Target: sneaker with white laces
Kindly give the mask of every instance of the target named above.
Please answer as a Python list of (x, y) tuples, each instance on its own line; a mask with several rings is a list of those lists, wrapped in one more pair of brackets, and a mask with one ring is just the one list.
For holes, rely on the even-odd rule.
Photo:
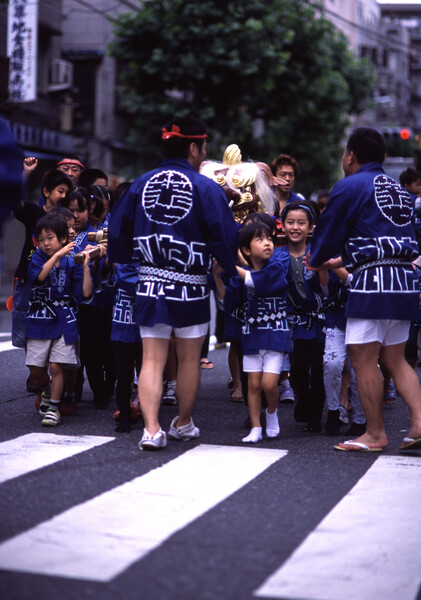
[(153, 436), (148, 433), (146, 429), (144, 429), (142, 437), (138, 444), (139, 450), (157, 450), (166, 447), (167, 443), (166, 433), (161, 429), (155, 434)]
[(41, 423), (43, 426), (54, 427), (59, 425), (61, 420), (60, 414), (59, 411), (52, 408), (49, 408), (44, 417)]
[(171, 423), (168, 435), (171, 439), (178, 440), (188, 441), (192, 439), (198, 438), (200, 435), (200, 430), (194, 424), (192, 418), (189, 424), (184, 426), (176, 427), (176, 424), (178, 420), (178, 417), (175, 417)]
[(161, 401), (163, 405), (169, 406), (173, 406), (177, 405), (176, 390), (174, 387), (167, 387), (167, 388), (162, 397)]
[(41, 394), (41, 399), (38, 411), (41, 416), (45, 416), (49, 409), (50, 405), (50, 397), (46, 396), (43, 391)]

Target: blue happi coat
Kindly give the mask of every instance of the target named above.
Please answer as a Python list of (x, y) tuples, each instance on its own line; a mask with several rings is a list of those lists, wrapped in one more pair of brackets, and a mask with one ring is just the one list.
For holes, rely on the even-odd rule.
[(83, 267), (79, 264), (75, 264), (71, 256), (65, 256), (61, 258), (59, 267), (54, 266), (44, 282), (38, 283), (37, 278), (44, 265), (50, 259), (39, 247), (33, 254), (28, 269), (28, 279), (32, 284), (30, 303), (25, 322), (25, 336), (29, 339), (59, 339), (63, 333), (66, 344), (73, 344), (78, 340), (77, 311), (77, 303), (88, 302), (91, 299), (84, 299), (82, 290), (83, 284)]
[(411, 263), (418, 255), (418, 247), (412, 222), (413, 207), (409, 193), (393, 179), (385, 174), (380, 163), (365, 163), (355, 174), (346, 177), (334, 186), (327, 207), (320, 217), (314, 232), (311, 247), (311, 265), (317, 266), (341, 253), (346, 270), (354, 274), (346, 307), (346, 316), (351, 318), (415, 320), (419, 313), (418, 301), (419, 295), (417, 277)]
[(290, 352), (290, 337), (286, 309), (287, 281), (282, 262), (271, 260), (259, 271), (250, 271), (254, 287), (247, 286), (238, 276), (231, 278), (226, 290), (224, 305), (227, 311), (231, 312), (238, 306), (242, 307), (241, 315), (243, 320), (241, 340), (242, 344), (242, 351), (244, 355), (255, 355), (261, 350), (269, 350), (279, 352)]
[(206, 322), (210, 320), (209, 288), (207, 275), (210, 269), (213, 255), (229, 274), (235, 274), (235, 260), (238, 243), (238, 231), (231, 211), (221, 188), (210, 179), (198, 173), (186, 159), (166, 159), (161, 163), (160, 167), (138, 178), (113, 208), (108, 226), (108, 256), (113, 262), (126, 263), (134, 262), (138, 270), (138, 281), (136, 291), (135, 318), (138, 325), (151, 326), (157, 323), (165, 323), (173, 327), (184, 327)]

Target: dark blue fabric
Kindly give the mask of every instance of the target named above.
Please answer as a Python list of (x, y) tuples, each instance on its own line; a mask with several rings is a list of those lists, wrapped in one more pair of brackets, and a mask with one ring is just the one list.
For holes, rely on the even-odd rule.
[(165, 159), (158, 168), (138, 178), (113, 208), (108, 226), (108, 254), (111, 261), (126, 264), (134, 261), (139, 268), (139, 279), (136, 292), (135, 319), (139, 325), (150, 326), (162, 322), (177, 328), (210, 321), (209, 289), (206, 276), (211, 267), (211, 257), (215, 257), (228, 273), (236, 274), (235, 261), (238, 244), (238, 231), (231, 211), (221, 188), (212, 180), (197, 173), (186, 159)]
[[(325, 210), (321, 215), (313, 235), (311, 246), (311, 265), (318, 266), (341, 253), (346, 270), (354, 273), (346, 309), (346, 316), (355, 318), (413, 320), (417, 319), (419, 313), (418, 300), (419, 295), (417, 277), (412, 267), (408, 264), (418, 256), (418, 247), (412, 222), (413, 210), (409, 193), (394, 180), (385, 174), (380, 163), (366, 163), (356, 172), (335, 184)], [(381, 266), (378, 261), (406, 261), (406, 266), (397, 264)], [(357, 270), (360, 265), (377, 261), (377, 266)]]

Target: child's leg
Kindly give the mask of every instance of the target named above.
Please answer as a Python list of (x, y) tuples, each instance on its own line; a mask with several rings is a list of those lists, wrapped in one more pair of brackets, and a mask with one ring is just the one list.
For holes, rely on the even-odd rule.
[(277, 408), (279, 395), (278, 384), (279, 378), (279, 374), (264, 372), (262, 378), (262, 388), (265, 393), (267, 403), (266, 416), (266, 434), (268, 438), (274, 438), (280, 433), (279, 422), (277, 412)]
[(317, 342), (313, 339), (309, 345), (311, 372), (310, 396), (309, 413), (309, 419), (308, 426), (304, 431), (315, 432), (321, 431), (321, 423), (323, 408), (325, 400), (325, 390), (323, 380), (323, 366), (324, 342)]
[(120, 412), (119, 418), (119, 422), (115, 429), (118, 432), (130, 432), (131, 428), (130, 417), (130, 405), (132, 389), (132, 383), (134, 371), (134, 361), (132, 355), (132, 348), (134, 344), (112, 341), (114, 356), (114, 371), (117, 377), (116, 392), (116, 400), (118, 408)]
[(230, 346), (228, 357), (228, 363), (230, 372), (233, 382), (233, 386), (231, 394), (231, 398), (235, 401), (239, 400), (243, 401), (240, 360), (239, 356), (240, 342), (236, 340), (232, 340)]
[(60, 419), (59, 406), (64, 386), (64, 382), (63, 369), (61, 364), (53, 362), (50, 362), (49, 368), (52, 381), (51, 382), (51, 397), (49, 407), (42, 421), (42, 425), (51, 427), (60, 425)]
[(262, 440), (262, 428), (260, 422), (261, 398), (261, 384), (262, 372), (248, 372), (248, 406), (251, 424), (251, 429), (249, 434), (241, 440), (244, 442), (249, 443), (255, 443)]
[(248, 405), (250, 417), (251, 425), (253, 427), (260, 427), (261, 396), (262, 372), (253, 372), (255, 373), (248, 372)]
[(295, 340), (293, 347), (291, 371), (291, 380), (294, 390), (297, 394), (296, 399), (296, 405), (294, 411), (294, 419), (298, 422), (308, 422), (309, 414), (309, 372), (310, 366), (308, 348), (308, 340)]

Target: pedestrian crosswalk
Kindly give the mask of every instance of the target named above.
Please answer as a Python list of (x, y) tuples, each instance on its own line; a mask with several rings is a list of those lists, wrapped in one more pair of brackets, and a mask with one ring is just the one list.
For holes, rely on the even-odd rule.
[(419, 501), (421, 486), (421, 462), (418, 458), (381, 456), (349, 493), (323, 520), (290, 557), (256, 592), (256, 596), (294, 600), (337, 600), (341, 598), (351, 598), (359, 600), (416, 600), (421, 581), (421, 517)]
[[(190, 450), (163, 466), (67, 511), (0, 545), (0, 569), (99, 581), (109, 581), (178, 531), (227, 498), (287, 454), (285, 450), (279, 450), (201, 445)], [(136, 506), (136, 511), (132, 511), (130, 520), (128, 514), (130, 506)], [(16, 560), (20, 556), (25, 556), (25, 561)]]
[[(141, 475), (74, 506), (0, 543), (0, 569), (12, 573), (24, 573), (89, 582), (108, 583), (166, 543), (173, 535), (194, 524), (204, 515), (250, 484), (255, 487), (261, 474), (265, 480), (289, 454), (285, 449), (212, 445), (201, 444), (193, 447), (186, 444), (187, 450)], [(354, 486), (277, 569), (262, 576), (259, 587), (253, 586), (253, 597), (295, 600), (337, 600), (342, 597), (362, 600), (416, 600), (421, 586), (421, 554), (419, 550), (421, 523), (418, 498), (421, 487), (421, 461), (418, 456), (379, 456)], [(97, 448), (111, 448), (114, 437), (61, 435), (45, 432), (25, 435), (0, 444), (0, 483), (7, 485), (22, 476)], [(154, 456), (165, 457), (165, 452)]]
[(15, 347), (12, 345), (11, 338), (11, 334), (9, 333), (4, 333), (0, 332), (0, 352), (2, 352), (11, 350), (15, 350), (19, 349)]

